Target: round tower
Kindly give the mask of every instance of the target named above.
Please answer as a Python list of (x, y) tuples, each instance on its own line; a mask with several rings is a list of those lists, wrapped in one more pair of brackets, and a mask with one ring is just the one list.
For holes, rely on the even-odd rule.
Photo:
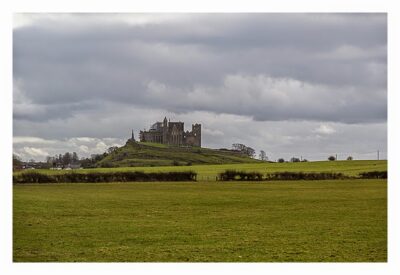
[(162, 143), (164, 144), (168, 144), (169, 143), (168, 140), (168, 122), (166, 116), (163, 121), (163, 127), (162, 131), (163, 137)]

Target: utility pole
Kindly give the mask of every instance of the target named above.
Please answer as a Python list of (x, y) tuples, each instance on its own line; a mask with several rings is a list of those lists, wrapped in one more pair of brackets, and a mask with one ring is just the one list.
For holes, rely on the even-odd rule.
[(336, 161), (337, 159), (337, 153), (335, 159)]
[(377, 150), (377, 160), (379, 160), (379, 150)]

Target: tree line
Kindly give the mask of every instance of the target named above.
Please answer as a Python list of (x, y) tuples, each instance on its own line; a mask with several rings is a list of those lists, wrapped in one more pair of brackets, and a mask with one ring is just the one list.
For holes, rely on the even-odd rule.
[[(256, 151), (252, 148), (243, 144), (239, 143), (236, 143), (232, 144), (232, 150), (235, 151), (239, 152), (249, 157), (254, 158), (256, 157)], [(291, 157), (288, 162), (287, 160), (286, 162), (284, 158), (280, 158), (276, 161), (279, 163), (290, 162), (308, 162), (308, 160), (304, 158)], [(269, 159), (265, 151), (264, 150), (260, 150), (260, 152), (258, 156), (259, 159), (263, 161), (269, 161)], [(337, 156), (330, 155), (327, 159), (330, 161), (335, 161), (337, 160)], [(349, 161), (353, 160), (353, 156), (349, 156), (345, 159)]]
[(80, 161), (77, 153), (75, 152), (69, 153), (71, 152), (66, 152), (66, 153), (53, 156), (54, 157), (48, 156), (46, 158), (46, 163), (47, 163), (54, 167), (59, 166), (65, 166), (73, 164), (80, 164)]

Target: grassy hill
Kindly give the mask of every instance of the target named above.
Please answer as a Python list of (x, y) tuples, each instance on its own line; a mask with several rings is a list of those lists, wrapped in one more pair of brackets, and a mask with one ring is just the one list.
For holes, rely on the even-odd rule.
[(119, 148), (95, 164), (99, 167), (120, 167), (169, 166), (173, 165), (178, 166), (182, 166), (204, 164), (225, 164), (248, 163), (256, 163), (261, 161), (247, 157), (237, 152), (226, 150), (220, 150), (195, 147), (179, 147), (153, 143), (141, 142), (134, 142), (128, 141), (125, 146)]

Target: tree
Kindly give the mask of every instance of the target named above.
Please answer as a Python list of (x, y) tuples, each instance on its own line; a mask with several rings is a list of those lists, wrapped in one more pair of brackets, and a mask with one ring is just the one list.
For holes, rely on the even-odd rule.
[(103, 154), (92, 154), (91, 157), (93, 163), (95, 163), (101, 160), (102, 158), (103, 160)]
[(351, 161), (352, 159), (353, 161), (353, 157), (351, 156), (350, 156), (346, 158), (348, 159), (347, 160)]
[(72, 159), (72, 155), (68, 152), (66, 152), (62, 157), (62, 163), (64, 166), (70, 164)]
[(292, 157), (290, 161), (293, 162), (300, 162), (300, 159), (295, 157)]
[(22, 168), (22, 161), (20, 157), (15, 154), (11, 155), (13, 156), (13, 169), (18, 169)]
[(336, 160), (335, 156), (329, 156), (328, 159), (330, 161), (335, 161)]
[(233, 145), (232, 143), (232, 149), (237, 151), (241, 151), (245, 150), (246, 146), (243, 144), (238, 143), (234, 143)]
[(53, 157), (47, 156), (46, 159), (46, 163), (51, 167), (56, 167), (57, 163), (57, 156)]
[(72, 160), (71, 158), (72, 162), (73, 163), (79, 163), (79, 159), (77, 154), (78, 153), (74, 152), (72, 154)]
[(111, 146), (113, 147), (109, 147), (107, 150), (108, 153), (110, 154), (118, 149), (118, 147), (116, 146)]
[(247, 147), (245, 151), (245, 154), (250, 157), (253, 158), (255, 157), (256, 153), (254, 149), (250, 147)]
[(278, 161), (280, 163), (284, 163), (285, 161), (283, 158), (279, 158)]
[(253, 158), (255, 155), (255, 151), (254, 149), (243, 144), (235, 143), (236, 144), (232, 144), (232, 149)]
[(93, 168), (95, 167), (93, 159), (87, 158), (82, 158), (80, 161), (81, 167), (86, 168)]
[(307, 159), (303, 159), (302, 162), (308, 162), (308, 160)]
[(261, 150), (259, 156), (260, 160), (265, 161), (269, 160), (268, 159), (267, 155), (266, 155), (265, 151)]

